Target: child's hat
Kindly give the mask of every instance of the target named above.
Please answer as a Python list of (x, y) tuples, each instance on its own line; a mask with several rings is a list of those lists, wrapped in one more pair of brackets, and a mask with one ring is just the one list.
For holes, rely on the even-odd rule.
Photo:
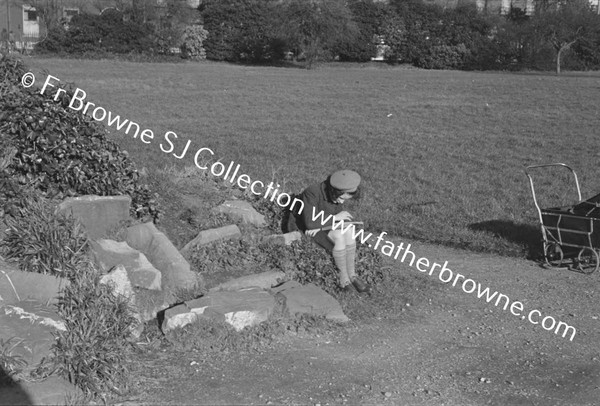
[(343, 192), (352, 192), (356, 191), (360, 183), (361, 179), (360, 175), (358, 173), (351, 170), (341, 170), (333, 173), (330, 177), (330, 185), (334, 188)]

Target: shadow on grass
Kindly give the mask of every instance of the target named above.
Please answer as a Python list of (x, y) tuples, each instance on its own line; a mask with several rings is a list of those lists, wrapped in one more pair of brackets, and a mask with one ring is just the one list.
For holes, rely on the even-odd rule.
[(483, 231), (491, 233), (496, 236), (511, 242), (516, 243), (525, 248), (527, 253), (527, 259), (538, 259), (543, 251), (540, 228), (529, 224), (515, 223), (511, 221), (503, 220), (490, 220), (468, 225), (468, 228), (475, 231)]

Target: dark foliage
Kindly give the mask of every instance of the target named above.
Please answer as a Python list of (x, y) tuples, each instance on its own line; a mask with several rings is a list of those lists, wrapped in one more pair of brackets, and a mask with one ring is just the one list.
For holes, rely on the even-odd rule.
[(376, 53), (378, 40), (378, 36), (383, 34), (381, 27), (384, 25), (392, 10), (386, 3), (369, 1), (354, 0), (347, 5), (352, 15), (352, 19), (355, 23), (358, 29), (357, 33), (351, 37), (341, 38), (336, 45), (335, 50), (341, 61), (358, 61), (356, 62), (369, 61)]
[(257, 63), (281, 60), (285, 49), (285, 44), (275, 33), (275, 11), (274, 2), (269, 0), (209, 0), (203, 2), (200, 9), (205, 29), (208, 31), (208, 37), (204, 43), (207, 59), (237, 62), (248, 62)]
[[(238, 273), (240, 269), (249, 274), (269, 270), (285, 272), (288, 278), (295, 280), (303, 284), (314, 283), (333, 295), (338, 295), (340, 291), (338, 272), (332, 260), (332, 256), (307, 238), (303, 238), (289, 246), (285, 246), (266, 244), (255, 245), (243, 239), (218, 242), (196, 248), (191, 257), (191, 264), (202, 274), (207, 275), (221, 273)], [(359, 277), (371, 284), (375, 285), (383, 280), (384, 274), (381, 268), (381, 255), (365, 245), (357, 245), (356, 271)]]
[(48, 52), (74, 54), (80, 54), (94, 52), (105, 52), (118, 54), (139, 53), (153, 53), (156, 47), (153, 27), (148, 24), (139, 23), (135, 21), (124, 21), (122, 12), (110, 10), (100, 15), (81, 14), (73, 17), (68, 27), (60, 25), (53, 28), (49, 31), (47, 38), (36, 45), (36, 50), (42, 52)]
[[(201, 273), (207, 274), (226, 273), (235, 273), (241, 269), (248, 273), (254, 273), (269, 270), (279, 270), (285, 272), (288, 278), (298, 281), (303, 284), (314, 283), (330, 293), (336, 295), (340, 292), (338, 273), (331, 255), (313, 242), (308, 238), (303, 238), (289, 246), (284, 246), (261, 243), (260, 244), (244, 239), (219, 242), (197, 248), (191, 257), (192, 265)], [(371, 284), (375, 285), (383, 280), (382, 257), (378, 252), (365, 245), (357, 244), (356, 267), (357, 275)], [(258, 198), (249, 198), (255, 209), (265, 216), (268, 227), (275, 233), (281, 233), (281, 223), (285, 210), (278, 205), (266, 199)]]
[[(14, 183), (41, 191), (48, 197), (60, 199), (65, 197), (89, 194), (106, 195), (130, 195), (132, 199), (132, 214), (137, 217), (158, 219), (160, 211), (154, 196), (146, 185), (140, 184), (137, 170), (125, 151), (121, 151), (117, 144), (107, 139), (107, 130), (89, 116), (76, 112), (68, 107), (72, 93), (70, 89), (55, 100), (49, 95), (41, 95), (39, 90), (22, 88), (19, 82), (26, 69), (22, 62), (12, 59), (5, 59), (0, 62), (0, 71), (6, 72), (6, 79), (2, 81), (0, 104), (0, 137), (3, 143), (18, 150), (5, 171), (12, 180), (10, 190), (16, 189)], [(0, 191), (0, 200), (9, 205), (12, 196)]]

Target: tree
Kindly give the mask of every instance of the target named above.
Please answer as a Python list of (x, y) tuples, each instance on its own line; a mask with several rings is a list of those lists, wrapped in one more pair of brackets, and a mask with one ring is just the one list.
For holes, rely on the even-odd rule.
[(578, 59), (578, 61), (584, 69), (593, 69), (597, 70), (600, 69), (600, 25), (598, 25), (594, 32), (588, 37), (582, 39), (574, 44), (571, 48), (572, 53), (576, 55)]
[(408, 33), (407, 26), (404, 19), (393, 10), (386, 14), (378, 30), (380, 38), (382, 39), (387, 48), (384, 57), (387, 62), (401, 62), (407, 60), (408, 38)]
[(579, 41), (590, 40), (597, 32), (600, 21), (597, 14), (591, 8), (590, 3), (585, 0), (562, 0), (554, 3), (542, 3), (538, 9), (534, 18), (534, 22), (536, 29), (540, 34), (555, 50), (555, 65), (556, 73), (560, 75), (561, 69), (561, 62), (564, 55), (571, 47)]
[(389, 28), (397, 30), (401, 21), (404, 24), (396, 34), (397, 41), (389, 44), (391, 48), (390, 53), (397, 60), (401, 60), (412, 64), (416, 66), (422, 66), (421, 61), (429, 56), (434, 46), (443, 45), (438, 34), (444, 23), (443, 8), (434, 4), (426, 4), (419, 0), (393, 0), (389, 3), (395, 8), (397, 14), (401, 20), (396, 19), (395, 23)]
[(384, 29), (386, 22), (393, 11), (386, 2), (367, 0), (350, 0), (348, 6), (352, 15), (352, 19), (357, 27), (356, 35), (343, 38), (335, 45), (335, 52), (342, 61), (368, 61), (377, 54), (378, 47), (383, 39)]
[(317, 60), (331, 58), (335, 45), (347, 38), (355, 38), (358, 33), (358, 28), (352, 20), (352, 15), (344, 0), (289, 0), (282, 3), (279, 33), (298, 54), (303, 55), (306, 61), (306, 66), (310, 69)]
[(204, 45), (208, 59), (236, 62), (242, 61), (257, 62), (273, 61), (283, 57), (283, 49), (281, 43), (275, 32), (275, 12), (276, 2), (271, 0), (206, 0), (200, 5), (200, 10), (205, 28), (209, 33)]
[[(204, 38), (199, 28), (200, 14), (198, 8), (190, 8), (186, 1), (178, 0), (163, 0), (158, 3), (157, 0), (145, 0), (152, 1), (153, 5), (154, 11), (149, 10), (145, 13), (146, 17), (151, 16), (150, 22), (153, 26), (157, 44), (160, 51), (166, 53), (170, 53), (171, 49), (181, 47), (186, 38), (189, 42), (191, 33), (195, 31), (198, 35), (196, 41), (202, 42)], [(196, 28), (188, 30), (192, 26)], [(144, 15), (142, 12), (142, 20)]]

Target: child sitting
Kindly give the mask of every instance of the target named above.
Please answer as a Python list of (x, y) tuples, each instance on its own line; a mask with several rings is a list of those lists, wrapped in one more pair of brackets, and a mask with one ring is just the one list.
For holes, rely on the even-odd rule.
[[(361, 179), (359, 174), (350, 170), (340, 170), (330, 175), (326, 180), (308, 187), (297, 197), (303, 201), (304, 207), (301, 213), (293, 213), (293, 220), (298, 229), (313, 239), (313, 241), (333, 255), (334, 261), (339, 273), (339, 283), (343, 290), (348, 291), (355, 289), (359, 292), (367, 292), (371, 287), (356, 277), (355, 270), (356, 244), (351, 226), (347, 223), (352, 221), (352, 215), (344, 210), (343, 203), (356, 195)], [(335, 224), (343, 220), (343, 228), (347, 232), (342, 232), (342, 227), (331, 228), (335, 220)], [(324, 224), (320, 221), (327, 219), (329, 215), (333, 216)], [(323, 217), (318, 215), (323, 210)]]

